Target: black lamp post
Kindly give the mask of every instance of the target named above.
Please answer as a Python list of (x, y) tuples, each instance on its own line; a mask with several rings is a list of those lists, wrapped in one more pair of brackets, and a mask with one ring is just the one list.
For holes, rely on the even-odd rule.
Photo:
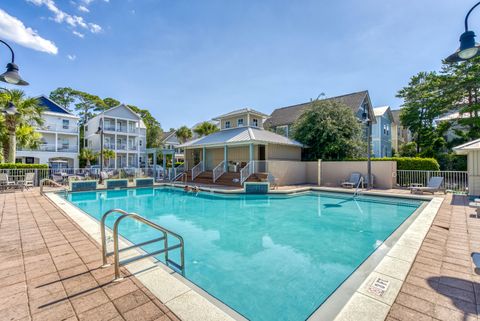
[(10, 84), (24, 86), (29, 85), (29, 83), (22, 79), (19, 74), (18, 72), (19, 70), (18, 66), (14, 63), (14, 52), (12, 48), (5, 41), (1, 40), (0, 41), (2, 43), (8, 47), (11, 53), (11, 62), (7, 64), (6, 68), (8, 68), (6, 72), (0, 75), (0, 81), (5, 82)]
[(99, 125), (98, 129), (96, 133), (100, 135), (100, 175), (99, 182), (102, 183), (103, 181), (102, 175), (103, 169), (103, 159), (104, 143), (103, 124), (103, 118), (100, 118)]
[(480, 5), (480, 2), (478, 2), (469, 10), (465, 18), (464, 24), (465, 26), (465, 31), (460, 37), (460, 46), (458, 50), (454, 53), (445, 59), (446, 61), (451, 63), (456, 62), (465, 61), (477, 56), (480, 54), (480, 45), (475, 42), (475, 32), (468, 30), (468, 19), (471, 13), (476, 7)]
[(369, 113), (365, 103), (362, 118), (362, 123), (366, 125), (367, 147), (367, 190), (371, 188), (372, 175), (371, 172), (371, 136), (372, 132), (371, 125), (371, 121)]

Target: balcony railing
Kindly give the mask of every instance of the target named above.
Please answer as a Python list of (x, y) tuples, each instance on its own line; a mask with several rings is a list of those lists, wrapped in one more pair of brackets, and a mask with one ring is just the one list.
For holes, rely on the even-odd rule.
[(115, 144), (109, 143), (111, 144), (107, 143), (104, 143), (104, 148), (108, 149), (115, 150)]
[(28, 151), (47, 152), (78, 152), (78, 146), (76, 145), (58, 145), (56, 149), (55, 144), (42, 144), (38, 148), (34, 148), (20, 147), (16, 149), (19, 151)]
[(137, 146), (135, 145), (131, 146), (133, 145), (129, 146), (129, 148), (127, 149), (135, 151), (137, 150)]
[(117, 148), (115, 149), (120, 150), (127, 150), (127, 145), (125, 144), (117, 144)]
[(58, 146), (57, 149), (58, 152), (78, 152), (78, 146), (74, 145), (64, 145), (62, 146)]
[(104, 125), (104, 126), (103, 130), (106, 131), (111, 131), (115, 132), (116, 130), (114, 124), (113, 126), (111, 125)]
[(46, 123), (41, 126), (37, 127), (38, 130), (42, 130), (49, 131), (67, 133), (78, 133), (78, 126), (74, 125), (65, 126), (60, 124), (56, 124)]

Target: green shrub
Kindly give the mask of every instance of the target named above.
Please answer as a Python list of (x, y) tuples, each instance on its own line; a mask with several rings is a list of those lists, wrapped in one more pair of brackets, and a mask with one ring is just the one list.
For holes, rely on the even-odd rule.
[[(397, 161), (397, 170), (425, 170), (436, 171), (440, 170), (440, 166), (436, 159), (432, 158), (407, 157), (406, 157), (386, 157), (382, 158), (371, 158), (372, 161)], [(366, 161), (366, 158), (359, 159), (352, 159), (348, 161)]]
[(32, 164), (14, 163), (0, 163), (0, 169), (48, 169), (48, 165), (46, 164)]

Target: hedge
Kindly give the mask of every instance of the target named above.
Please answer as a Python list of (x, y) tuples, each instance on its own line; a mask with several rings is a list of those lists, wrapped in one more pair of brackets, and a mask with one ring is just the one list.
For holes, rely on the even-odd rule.
[(0, 163), (0, 169), (48, 169), (48, 165), (46, 164), (32, 164), (14, 163)]
[[(436, 171), (440, 171), (440, 166), (436, 159), (432, 158), (407, 157), (406, 157), (386, 157), (382, 158), (371, 158), (372, 161), (397, 161), (397, 170), (419, 170)], [(348, 161), (364, 161), (368, 159), (362, 158), (360, 159), (351, 159)]]

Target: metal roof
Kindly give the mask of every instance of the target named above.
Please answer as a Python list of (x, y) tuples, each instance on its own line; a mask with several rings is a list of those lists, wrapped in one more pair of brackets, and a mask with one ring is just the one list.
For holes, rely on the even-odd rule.
[(62, 107), (52, 100), (43, 95), (36, 98), (38, 101), (38, 103), (43, 109), (44, 107), (44, 111), (61, 114), (66, 114), (71, 116), (75, 116), (74, 114)]
[(200, 138), (190, 141), (178, 146), (179, 148), (199, 147), (221, 145), (238, 145), (257, 142), (262, 143), (266, 143), (288, 145), (302, 147), (303, 145), (296, 141), (272, 132), (256, 127), (249, 127), (240, 127), (222, 130)]
[(268, 117), (268, 115), (250, 108), (245, 108), (241, 109), (235, 110), (225, 114), (213, 118), (213, 120), (218, 120), (224, 118), (230, 117), (247, 113), (255, 114), (256, 115), (266, 118)]
[(455, 147), (452, 149), (458, 154), (464, 154), (468, 153), (468, 151), (476, 150), (480, 150), (480, 139), (477, 139)]

